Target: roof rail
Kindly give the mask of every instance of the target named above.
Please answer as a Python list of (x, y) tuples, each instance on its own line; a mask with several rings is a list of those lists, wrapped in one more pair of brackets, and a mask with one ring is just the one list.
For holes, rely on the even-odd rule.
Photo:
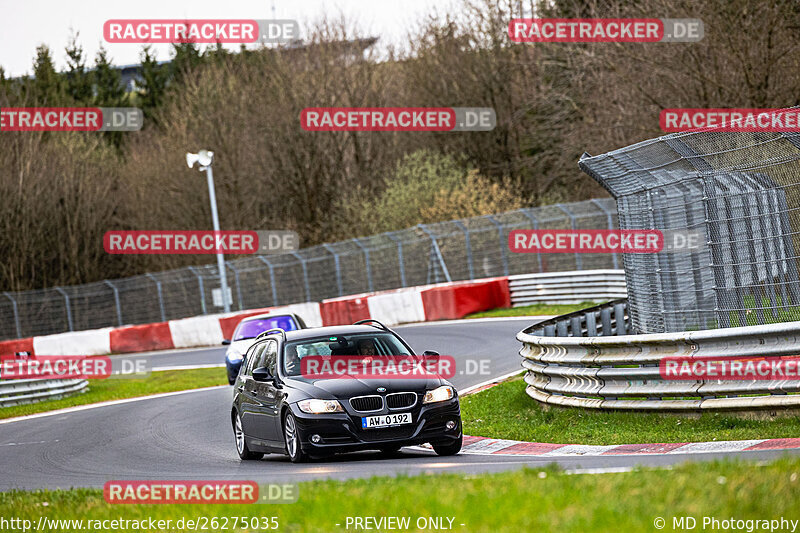
[(380, 321), (373, 319), (363, 319), (365, 320), (360, 320), (355, 322), (353, 325), (356, 325), (369, 324), (373, 325), (373, 327), (376, 323), (378, 325), (374, 327), (378, 327), (381, 329), (388, 331), (390, 331), (390, 329), (382, 323)]
[(258, 340), (262, 338), (276, 333), (280, 333), (283, 337), (284, 341), (286, 340), (286, 331), (281, 328), (272, 328), (270, 329), (265, 331), (259, 334), (256, 338), (256, 340)]

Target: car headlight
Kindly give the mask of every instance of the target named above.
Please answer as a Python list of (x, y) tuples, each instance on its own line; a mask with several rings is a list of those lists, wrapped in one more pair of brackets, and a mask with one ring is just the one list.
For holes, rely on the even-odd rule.
[(302, 412), (310, 414), (321, 414), (326, 413), (345, 412), (339, 402), (335, 400), (310, 399), (306, 400), (298, 401), (298, 406)]
[(451, 399), (455, 396), (455, 391), (453, 387), (449, 386), (441, 386), (433, 390), (426, 392), (423, 400), (423, 404), (433, 403), (445, 401)]
[(226, 357), (228, 361), (232, 362), (230, 363), (235, 363), (239, 362), (243, 360), (243, 354), (240, 353), (236, 351), (232, 351), (228, 353), (227, 353)]

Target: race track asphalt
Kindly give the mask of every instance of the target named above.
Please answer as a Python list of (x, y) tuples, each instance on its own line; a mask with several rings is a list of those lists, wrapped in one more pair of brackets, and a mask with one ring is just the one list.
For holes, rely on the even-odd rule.
[[(293, 482), (323, 478), (341, 479), (385, 475), (455, 472), (472, 474), (556, 463), (570, 470), (618, 469), (639, 465), (664, 465), (693, 460), (708, 460), (733, 454), (719, 454), (557, 457), (466, 455), (440, 458), (431, 451), (408, 447), (392, 458), (371, 452), (352, 453), (300, 465), (292, 464), (285, 456), (268, 455), (261, 461), (240, 462), (236, 453), (229, 418), (232, 390), (225, 386), (5, 423), (0, 421), (0, 490), (46, 488), (101, 487), (107, 481), (115, 479), (243, 479), (260, 482)], [(458, 361), (487, 359), (491, 376), (458, 374), (451, 380), (459, 390), (520, 369), (519, 345), (513, 335), (531, 323), (531, 319), (495, 319), (476, 321), (459, 321), (402, 326), (395, 329), (417, 350), (433, 350), (456, 357)], [(224, 347), (175, 351), (147, 354), (154, 368), (222, 363)], [(769, 459), (788, 452), (766, 450), (738, 452), (737, 456), (752, 459)]]

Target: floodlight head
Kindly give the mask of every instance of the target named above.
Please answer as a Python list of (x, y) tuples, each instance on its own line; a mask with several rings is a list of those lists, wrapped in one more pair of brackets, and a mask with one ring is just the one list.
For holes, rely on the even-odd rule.
[(193, 167), (195, 163), (199, 163), (200, 167), (205, 167), (210, 166), (213, 161), (214, 155), (213, 151), (204, 150), (200, 150), (197, 154), (189, 153), (186, 154), (186, 161), (189, 168)]

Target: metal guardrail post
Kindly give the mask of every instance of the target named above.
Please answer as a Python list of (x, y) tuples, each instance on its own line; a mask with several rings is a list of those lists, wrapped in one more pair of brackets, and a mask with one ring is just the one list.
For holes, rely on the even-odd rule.
[(267, 265), (270, 278), (271, 288), (273, 300), (273, 306), (277, 306), (278, 302), (276, 282), (274, 271), (274, 267), (268, 260), (265, 255), (258, 255), (259, 260), (260, 260)]
[(233, 271), (236, 284), (238, 301), (239, 301), (239, 309), (242, 310), (244, 309), (243, 302), (241, 287), (240, 282), (240, 278), (238, 269), (236, 269), (232, 262), (225, 262), (226, 266)]
[(497, 227), (498, 231), (499, 244), (503, 263), (503, 267), (504, 275), (508, 276), (510, 271), (509, 268), (509, 262), (507, 249), (508, 247), (508, 242), (504, 239), (503, 232), (503, 228), (502, 224), (497, 221), (492, 215), (486, 215), (485, 217), (493, 223)]
[(114, 294), (115, 305), (117, 313), (118, 322), (118, 326), (123, 326), (122, 318), (121, 307), (118, 288), (109, 280), (103, 280), (105, 284), (109, 286), (112, 290)]
[[(555, 204), (555, 206), (565, 213), (566, 213), (570, 220), (571, 229), (573, 230), (577, 229), (576, 224), (575, 217), (570, 210), (563, 205), (564, 204)], [(580, 252), (575, 252), (576, 270), (583, 270), (582, 262), (582, 258)]]
[(66, 314), (68, 325), (69, 331), (74, 331), (73, 321), (72, 316), (71, 310), (70, 299), (66, 292), (63, 288), (59, 287), (54, 287), (54, 289), (60, 293), (64, 297)]
[(438, 259), (439, 263), (444, 275), (447, 282), (452, 282), (449, 272), (440, 249), (438, 245), (438, 242), (433, 233), (428, 230), (426, 226), (422, 224), (418, 224), (418, 227), (431, 239), (432, 245), (434, 252)]
[(351, 240), (361, 249), (364, 254), (365, 258), (365, 263), (366, 271), (368, 286), (368, 292), (373, 292), (373, 284), (371, 268), (369, 250), (359, 241), (360, 240), (356, 238)]
[(201, 274), (192, 266), (188, 266), (189, 271), (193, 273), (197, 277), (199, 289), (201, 305), (202, 314), (206, 316), (207, 312), (205, 297), (203, 280)]
[(403, 245), (401, 239), (394, 235), (394, 232), (388, 232), (385, 236), (397, 243), (397, 249), (399, 268), (400, 273), (401, 287), (407, 287), (403, 252)]
[[(156, 285), (157, 292), (158, 296), (162, 322), (167, 322), (164, 303), (163, 298), (162, 289), (162, 285), (160, 281), (151, 273), (144, 274), (153, 281)], [(223, 299), (227, 296), (223, 295)]]
[(12, 309), (14, 314), (15, 324), (17, 334), (17, 338), (22, 338), (20, 318), (19, 319), (18, 305), (16, 301), (8, 291), (3, 293), (12, 303)]
[[(537, 217), (532, 213), (531, 214), (532, 209), (528, 208), (524, 208), (519, 211), (531, 221), (534, 230), (539, 230), (539, 225)], [(539, 270), (540, 273), (543, 272), (543, 262), (541, 253), (536, 253), (537, 258)]]
[(472, 253), (469, 231), (460, 220), (455, 220), (454, 224), (461, 229), (464, 234), (465, 238), (465, 244), (469, 277), (470, 280), (474, 280), (474, 273)]
[(305, 292), (306, 296), (306, 302), (311, 301), (310, 288), (307, 269), (306, 260), (296, 252), (292, 252), (291, 255), (295, 257), (301, 264), (303, 275)]
[(327, 251), (333, 256), (335, 269), (338, 293), (338, 296), (343, 296), (343, 287), (341, 273), (341, 268), (339, 256), (332, 248), (329, 244), (323, 242), (322, 247)]
[[(596, 199), (591, 199), (590, 202), (597, 206), (601, 210), (606, 214), (607, 221), (607, 225), (609, 230), (614, 230), (613, 222), (613, 218), (611, 212), (600, 202)], [(615, 251), (614, 253), (612, 253), (613, 268), (618, 270), (618, 255)]]

